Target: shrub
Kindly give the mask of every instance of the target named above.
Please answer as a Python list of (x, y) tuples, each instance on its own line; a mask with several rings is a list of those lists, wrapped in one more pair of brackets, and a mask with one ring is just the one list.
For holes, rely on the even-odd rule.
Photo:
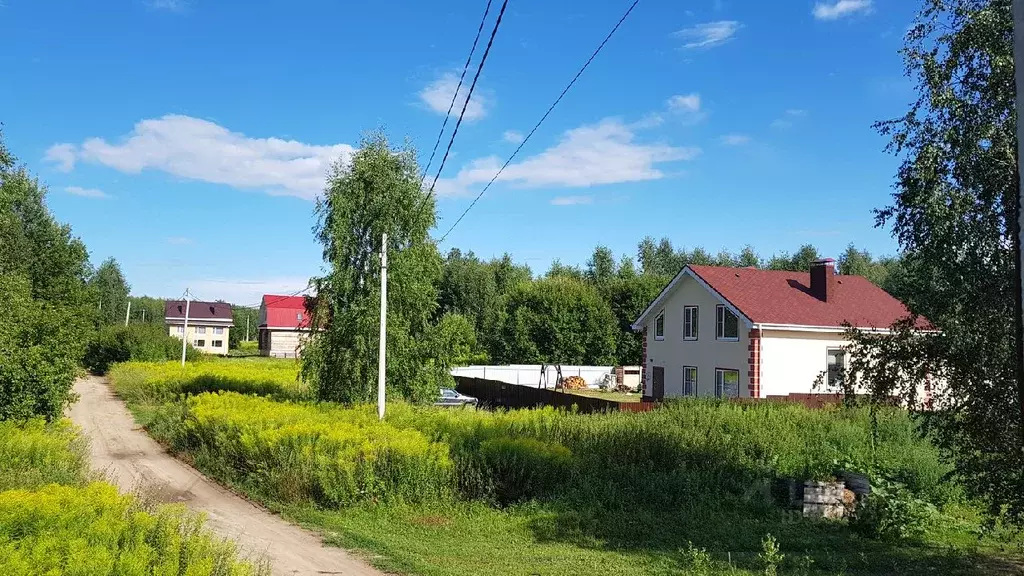
[(35, 419), (24, 423), (0, 422), (0, 491), (15, 488), (35, 488), (52, 483), (75, 485), (83, 483), (88, 471), (88, 446), (86, 441), (77, 434), (74, 427), (65, 419), (48, 425), (41, 419)]
[[(353, 409), (285, 403), (228, 392), (193, 396), (187, 400), (184, 414), (169, 440), (175, 448), (190, 452), (201, 466), (206, 465), (227, 480), (240, 482), (277, 501), (294, 502), (309, 500), (328, 507), (342, 507), (364, 500), (395, 500), (418, 502), (449, 498), (451, 494), (453, 468), (446, 446), (432, 442), (415, 430), (404, 430), (376, 421), (368, 407)], [(169, 412), (162, 417), (175, 417)]]
[(484, 488), (485, 492), (500, 504), (508, 504), (528, 499), (550, 496), (561, 483), (570, 481), (569, 475), (572, 456), (570, 451), (560, 444), (544, 442), (531, 438), (495, 438), (481, 442), (476, 463), (487, 484)]
[(93, 483), (84, 488), (50, 485), (36, 491), (12, 490), (0, 493), (0, 574), (62, 574), (70, 566), (79, 574), (114, 575), (180, 574), (242, 576), (258, 573), (255, 568), (238, 560), (233, 544), (213, 539), (203, 528), (199, 518), (189, 514), (181, 507), (162, 507), (154, 511), (147, 511), (132, 497), (119, 495), (113, 486), (103, 483)]
[(81, 355), (80, 339), (83, 333), (79, 311), (71, 308), (33, 300), (27, 279), (19, 275), (8, 276), (0, 273), (0, 294), (4, 294), (4, 302), (0, 309), (0, 420), (12, 419), (23, 420), (38, 416), (53, 420), (59, 418), (71, 397), (71, 389)]
[[(280, 498), (307, 497), (333, 506), (363, 498), (427, 499), (430, 494), (488, 499), (501, 505), (532, 499), (570, 500), (574, 509), (635, 519), (655, 525), (669, 515), (689, 529), (698, 530), (702, 519), (728, 513), (768, 516), (773, 502), (763, 496), (776, 478), (831, 476), (842, 469), (879, 471), (871, 475), (899, 479), (916, 497), (941, 505), (952, 492), (941, 487), (949, 470), (907, 413), (894, 409), (880, 414), (875, 439), (868, 409), (809, 410), (800, 406), (774, 403), (749, 405), (710, 401), (667, 402), (662, 409), (644, 413), (579, 414), (551, 409), (506, 411), (448, 410), (399, 402), (389, 404), (385, 424), (378, 423), (373, 406), (304, 405), (223, 394), (195, 396), (186, 407), (165, 409), (151, 428), (203, 463), (208, 470), (232, 481), (245, 481)], [(296, 363), (249, 360), (219, 360), (187, 366), (185, 370), (171, 363), (117, 365), (110, 374), (118, 392), (131, 402), (169, 400), (182, 393), (223, 388), (281, 399), (301, 399), (307, 390), (295, 382)], [(423, 475), (424, 493), (408, 496), (409, 479), (382, 473), (374, 463), (351, 464), (364, 454), (376, 454), (394, 442), (402, 445), (412, 473)], [(341, 458), (338, 470), (357, 470), (373, 481), (348, 483), (349, 472), (330, 472), (330, 458)], [(278, 470), (297, 463), (302, 479)], [(343, 439), (320, 442), (336, 433)]]
[(310, 397), (308, 386), (298, 380), (298, 363), (292, 360), (282, 360), (258, 358), (248, 359), (212, 359), (208, 362), (188, 363), (183, 367), (177, 362), (131, 362), (113, 366), (109, 373), (110, 380), (119, 396), (133, 404), (154, 404), (169, 401), (182, 394), (193, 395), (205, 392), (228, 391), (272, 397), (283, 400), (300, 400)]
[[(109, 326), (99, 329), (87, 346), (83, 362), (86, 368), (96, 374), (105, 374), (112, 364), (130, 361), (144, 361), (148, 362), (178, 359), (181, 354), (182, 340), (168, 334), (164, 326), (151, 324), (131, 324), (127, 326)], [(186, 344), (186, 360), (194, 361), (200, 358), (202, 354), (190, 345)]]
[(866, 537), (889, 541), (894, 541), (919, 537), (925, 532), (936, 513), (934, 506), (913, 494), (906, 486), (898, 482), (876, 479), (872, 485), (872, 492), (859, 505), (850, 523), (854, 531)]

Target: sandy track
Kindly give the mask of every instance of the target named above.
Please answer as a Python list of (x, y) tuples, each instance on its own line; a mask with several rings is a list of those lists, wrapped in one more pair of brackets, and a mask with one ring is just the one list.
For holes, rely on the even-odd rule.
[(382, 573), (339, 548), (324, 546), (317, 535), (289, 523), (225, 489), (170, 455), (138, 426), (125, 406), (112, 392), (102, 378), (91, 377), (78, 380), (73, 389), (81, 398), (69, 411), (70, 417), (91, 440), (91, 460), (93, 468), (102, 472), (123, 491), (142, 490), (155, 494), (162, 501), (183, 503), (191, 509), (206, 514), (209, 528), (219, 535), (236, 541), (244, 555), (253, 558), (265, 558), (271, 561), (273, 575), (321, 575), (382, 576)]

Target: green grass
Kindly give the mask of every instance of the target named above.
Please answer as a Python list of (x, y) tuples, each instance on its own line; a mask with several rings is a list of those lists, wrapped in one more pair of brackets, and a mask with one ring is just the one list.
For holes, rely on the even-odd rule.
[[(764, 574), (764, 562), (759, 558), (761, 542), (769, 527), (734, 526), (724, 538), (695, 535), (691, 539), (675, 533), (669, 517), (662, 526), (669, 533), (646, 544), (625, 545), (596, 535), (602, 531), (548, 506), (531, 504), (499, 510), (477, 503), (462, 503), (448, 507), (363, 505), (335, 512), (310, 507), (270, 505), (289, 519), (322, 532), (327, 543), (365, 552), (382, 570), (427, 576), (515, 575), (540, 574), (547, 576), (605, 574), (628, 576), (702, 574), (718, 576)], [(991, 537), (952, 547), (946, 543), (960, 534), (933, 532), (928, 535), (930, 542), (890, 545), (854, 537), (840, 524), (803, 522), (769, 528), (782, 544), (785, 557), (778, 570), (781, 575), (918, 575), (939, 574), (946, 576), (1020, 573), (1018, 544)]]
[[(154, 384), (136, 373), (161, 374), (148, 366), (125, 365), (114, 372), (116, 388), (135, 400), (129, 405), (154, 436), (191, 459), (201, 470), (292, 519), (323, 532), (328, 542), (363, 551), (382, 568), (406, 574), (438, 575), (599, 574), (764, 574), (766, 566), (759, 554), (767, 534), (775, 536), (784, 555), (778, 574), (986, 574), (1017, 569), (1022, 540), (1013, 532), (980, 533), (982, 518), (947, 474), (949, 470), (907, 414), (897, 410), (882, 411), (874, 437), (868, 411), (836, 408), (814, 411), (788, 404), (741, 405), (703, 400), (672, 402), (654, 412), (581, 415), (549, 409), (494, 412), (389, 404), (386, 423), (378, 424), (373, 407), (274, 401), (293, 385), (282, 380), (267, 388), (277, 364), (234, 364), (229, 389), (270, 393), (261, 399), (230, 392), (194, 395), (181, 402), (153, 389), (166, 385), (178, 392), (193, 385), (179, 373)], [(854, 469), (904, 484), (914, 495), (938, 507), (921, 538), (890, 542), (859, 537), (843, 522), (811, 522), (782, 507), (772, 492), (777, 478), (828, 478), (840, 469)], [(199, 365), (188, 377), (203, 380), (216, 362)]]

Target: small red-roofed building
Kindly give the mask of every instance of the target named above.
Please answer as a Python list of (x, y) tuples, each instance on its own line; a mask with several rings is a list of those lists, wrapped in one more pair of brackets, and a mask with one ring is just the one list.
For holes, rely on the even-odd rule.
[(258, 339), (260, 355), (281, 358), (298, 358), (301, 354), (301, 348), (304, 340), (310, 332), (310, 318), (305, 306), (305, 296), (268, 295), (263, 296), (259, 313), (258, 327), (259, 331)]
[[(847, 364), (845, 331), (850, 327), (884, 333), (897, 321), (912, 315), (903, 303), (861, 276), (835, 274), (834, 260), (824, 259), (812, 263), (809, 272), (776, 271), (747, 268), (689, 265), (683, 268), (631, 326), (643, 334), (643, 363), (641, 375), (644, 396), (655, 399), (684, 396), (757, 398), (824, 392), (813, 385), (821, 379), (828, 389), (834, 389)], [(916, 327), (923, 330), (934, 329), (926, 318), (918, 317)]]

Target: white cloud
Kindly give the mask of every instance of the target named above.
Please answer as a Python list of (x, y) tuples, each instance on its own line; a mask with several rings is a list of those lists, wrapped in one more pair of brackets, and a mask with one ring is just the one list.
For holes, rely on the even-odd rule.
[(717, 21), (699, 24), (674, 32), (673, 36), (684, 40), (684, 49), (709, 48), (723, 44), (730, 40), (743, 25), (737, 21)]
[(48, 149), (45, 156), (45, 160), (56, 163), (57, 169), (64, 172), (68, 172), (73, 169), (75, 162), (75, 149), (73, 145), (69, 144), (59, 144), (53, 146)]
[(582, 205), (587, 205), (592, 204), (593, 200), (592, 196), (567, 196), (563, 197), (557, 197), (552, 199), (550, 203), (557, 206)]
[[(441, 77), (427, 85), (419, 94), (422, 101), (433, 111), (444, 116), (448, 111), (458, 86), (458, 76), (452, 73), (445, 73)], [(484, 117), (487, 112), (487, 101), (477, 88), (466, 109), (464, 119), (468, 121), (476, 120)], [(462, 85), (452, 110), (451, 114), (456, 117), (460, 114), (469, 90), (469, 82)]]
[[(665, 177), (658, 164), (692, 159), (701, 152), (697, 147), (677, 147), (664, 144), (644, 144), (636, 142), (637, 126), (625, 124), (617, 118), (607, 118), (596, 124), (583, 126), (566, 131), (557, 144), (533, 156), (508, 166), (497, 181), (525, 188), (548, 187), (582, 187), (659, 179)], [(501, 164), (500, 158), (492, 156), (474, 160), (462, 168), (455, 177), (439, 181), (436, 190), (440, 195), (456, 196), (470, 193), (469, 189), (484, 185), (494, 176)]]
[(724, 135), (720, 138), (720, 142), (725, 145), (734, 146), (738, 146), (747, 144), (751, 141), (751, 137), (749, 135), (741, 134), (727, 134), (729, 135)]
[(803, 109), (788, 109), (784, 111), (783, 117), (776, 119), (771, 123), (771, 127), (777, 129), (783, 129), (792, 127), (795, 119), (807, 116), (807, 111)]
[(872, 9), (873, 0), (839, 0), (833, 3), (816, 3), (813, 10), (814, 17), (819, 20), (829, 21), (834, 20), (859, 13), (869, 13)]
[(173, 245), (189, 245), (193, 244), (193, 240), (191, 238), (178, 236), (172, 237), (167, 237), (167, 243)]
[(316, 145), (275, 138), (251, 138), (209, 121), (183, 115), (167, 115), (160, 118), (137, 122), (132, 132), (115, 144), (99, 138), (89, 138), (79, 145), (63, 143), (52, 146), (45, 157), (59, 164), (58, 168), (67, 171), (72, 169), (77, 160), (101, 164), (125, 173), (136, 174), (148, 169), (161, 171), (183, 178), (225, 185), (240, 189), (255, 189), (278, 195), (287, 195), (313, 199), (323, 189), (327, 168), (335, 159), (347, 160), (355, 150), (348, 144)]
[(276, 294), (281, 295), (290, 294), (302, 290), (308, 286), (309, 277), (275, 277), (260, 279), (193, 279), (185, 283), (198, 298), (209, 300), (224, 300), (233, 304), (245, 306), (252, 305), (259, 305), (263, 294)]
[(670, 110), (688, 112), (699, 112), (701, 107), (701, 100), (699, 94), (694, 93), (686, 95), (674, 95), (667, 100), (667, 105)]
[(84, 188), (77, 186), (69, 186), (64, 189), (65, 191), (70, 194), (82, 197), (97, 199), (107, 199), (111, 197), (101, 190), (93, 188)]
[(514, 130), (508, 130), (503, 133), (503, 140), (509, 143), (515, 144), (519, 144), (524, 140), (524, 136), (521, 132)]

